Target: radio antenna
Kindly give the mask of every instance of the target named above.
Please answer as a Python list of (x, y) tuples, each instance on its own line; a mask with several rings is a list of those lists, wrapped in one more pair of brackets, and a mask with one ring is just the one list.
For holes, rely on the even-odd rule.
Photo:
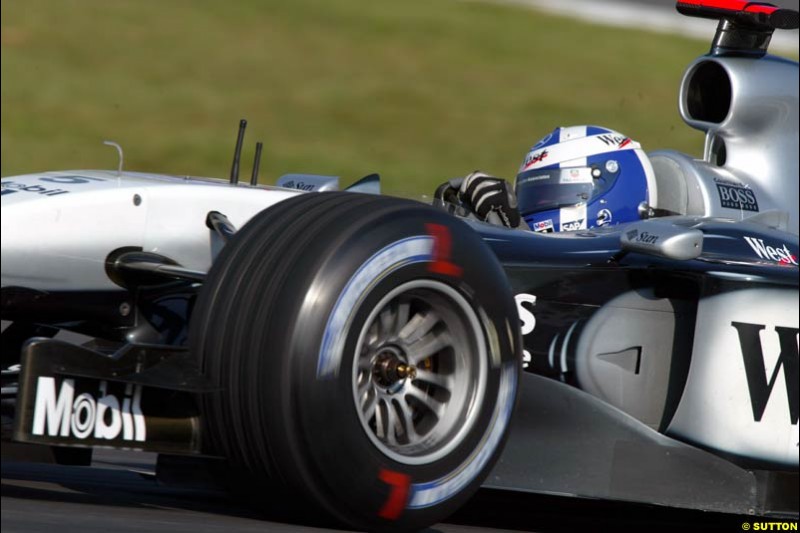
[(115, 148), (118, 154), (118, 161), (117, 176), (120, 177), (122, 172), (124, 159), (122, 147), (117, 143), (113, 141), (108, 140), (104, 140), (103, 143), (105, 145), (110, 146)]
[(257, 186), (258, 182), (258, 176), (262, 151), (263, 147), (263, 142), (257, 142), (256, 145), (254, 160), (251, 178), (250, 183), (251, 186)]
[(230, 183), (234, 185), (238, 183), (240, 162), (242, 146), (245, 130), (248, 122), (244, 119), (240, 119), (238, 134), (230, 177)]

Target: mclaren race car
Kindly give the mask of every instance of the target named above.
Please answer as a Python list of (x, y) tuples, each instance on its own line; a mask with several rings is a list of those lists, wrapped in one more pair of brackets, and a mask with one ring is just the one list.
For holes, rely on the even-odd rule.
[(377, 194), (377, 176), (369, 176), (346, 191), (336, 191), (336, 179), (305, 175), (284, 176), (276, 187), (237, 183), (241, 128), (231, 182), (119, 171), (46, 172), (2, 179), (2, 416), (4, 450), (49, 449), (57, 460), (81, 462), (94, 446), (159, 452), (159, 473), (179, 456), (207, 464), (223, 483), (263, 506), (279, 494), (348, 526), (368, 530), (408, 530), (432, 525), (462, 505), (479, 486), (638, 502), (727, 513), (798, 517), (798, 63), (766, 54), (774, 29), (797, 29), (799, 13), (762, 4), (688, 0), (677, 3), (682, 13), (721, 20), (710, 53), (690, 63), (680, 87), (680, 113), (688, 125), (707, 133), (703, 160), (670, 150), (652, 152), (658, 203), (642, 206), (642, 220), (626, 224), (546, 235), (490, 225), (436, 206)]

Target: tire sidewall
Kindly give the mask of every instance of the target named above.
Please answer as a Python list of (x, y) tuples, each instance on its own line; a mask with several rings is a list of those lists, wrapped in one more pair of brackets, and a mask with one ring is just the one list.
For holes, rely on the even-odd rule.
[[(423, 215), (411, 212), (396, 213), (361, 229), (357, 233), (339, 236), (344, 245), (331, 241), (329, 254), (321, 253), (322, 264), (308, 265), (315, 274), (307, 294), (316, 294), (315, 298), (302, 304), (290, 338), (291, 412), (300, 437), (298, 444), (311, 460), (310, 473), (334, 495), (347, 486), (347, 502), (358, 502), (359, 509), (344, 513), (350, 515), (374, 512), (376, 523), (364, 523), (369, 528), (382, 521), (377, 517), (394, 489), (381, 479), (382, 471), (407, 475), (410, 483), (405, 503), (419, 505), (405, 510), (401, 518), (426, 521), (451, 513), (475, 490), (499, 453), (513, 407), (519, 363), (516, 312), (507, 279), (493, 254), (474, 231), (465, 224), (444, 214), (426, 208)], [(443, 283), (459, 292), (472, 306), (480, 322), (487, 353), (485, 390), (475, 420), (457, 447), (440, 459), (424, 465), (410, 465), (394, 461), (375, 447), (362, 426), (353, 397), (352, 380), (357, 343), (366, 317), (388, 292), (401, 284), (417, 279), (432, 279)], [(378, 252), (414, 237), (429, 238), (430, 223), (446, 227), (452, 241), (450, 257), (444, 258), (462, 270), (457, 277), (430, 271), (431, 261), (415, 262), (379, 272), (365, 288), (358, 290), (358, 304), (350, 310), (345, 331), (331, 331), (330, 315), (354, 273), (370, 266)], [(322, 339), (332, 334), (345, 338), (334, 372), (323, 372), (320, 358)]]

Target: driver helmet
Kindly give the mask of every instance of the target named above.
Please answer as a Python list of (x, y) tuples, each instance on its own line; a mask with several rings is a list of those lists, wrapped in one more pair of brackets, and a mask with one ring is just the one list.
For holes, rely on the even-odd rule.
[(514, 186), (521, 215), (532, 230), (538, 232), (573, 231), (640, 220), (639, 207), (644, 201), (649, 205), (656, 205), (655, 176), (650, 161), (639, 144), (628, 137), (613, 130), (595, 126), (558, 127), (532, 147), (525, 158), (516, 177)]

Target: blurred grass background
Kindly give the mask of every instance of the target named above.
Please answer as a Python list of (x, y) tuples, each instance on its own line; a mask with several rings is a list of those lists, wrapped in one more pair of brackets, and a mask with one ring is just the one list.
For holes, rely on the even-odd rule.
[(677, 113), (677, 88), (684, 68), (692, 58), (707, 51), (708, 42), (599, 26), (543, 15), (520, 7), (454, 0), (302, 0), (221, 2), (212, 0), (2, 0), (2, 176), (55, 169), (116, 168), (116, 153), (100, 142), (109, 138), (124, 146), (126, 169), (202, 176), (227, 177), (239, 118), (249, 119), (242, 173), (248, 176), (255, 140), (265, 141), (260, 181), (270, 183), (288, 171), (339, 175), (345, 184), (373, 171), (381, 173), (386, 192), (410, 194), (430, 193), (438, 182), (479, 168), (510, 179), (530, 146), (558, 125), (597, 124), (611, 127), (637, 139), (649, 150), (669, 147), (699, 155), (703, 136), (683, 124)]

